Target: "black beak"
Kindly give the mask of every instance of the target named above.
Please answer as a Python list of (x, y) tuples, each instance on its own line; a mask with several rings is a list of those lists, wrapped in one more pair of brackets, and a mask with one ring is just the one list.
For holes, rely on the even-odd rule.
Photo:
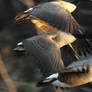
[(19, 24), (27, 23), (29, 20), (30, 22), (29, 18), (29, 14), (22, 12), (24, 13), (19, 13), (15, 18), (15, 22)]

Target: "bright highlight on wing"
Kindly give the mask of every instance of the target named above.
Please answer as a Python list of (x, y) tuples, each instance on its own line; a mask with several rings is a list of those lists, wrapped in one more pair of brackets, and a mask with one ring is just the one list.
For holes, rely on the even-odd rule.
[(61, 1), (57, 2), (52, 2), (54, 5), (54, 3), (61, 6), (62, 7), (67, 10), (71, 13), (77, 8), (77, 6), (71, 3), (64, 1)]

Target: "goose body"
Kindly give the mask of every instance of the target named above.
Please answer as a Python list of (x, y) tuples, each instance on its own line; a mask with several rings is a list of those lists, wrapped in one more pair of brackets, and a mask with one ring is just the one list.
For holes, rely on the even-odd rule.
[(82, 85), (88, 83), (92, 81), (92, 56), (90, 57), (86, 57), (85, 59), (78, 61), (75, 62), (66, 67), (62, 70), (61, 71), (61, 72), (54, 74), (53, 74), (48, 77), (46, 77), (46, 78), (41, 80), (37, 85), (40, 86), (44, 86), (45, 84), (48, 85), (52, 85), (58, 87), (74, 87)]

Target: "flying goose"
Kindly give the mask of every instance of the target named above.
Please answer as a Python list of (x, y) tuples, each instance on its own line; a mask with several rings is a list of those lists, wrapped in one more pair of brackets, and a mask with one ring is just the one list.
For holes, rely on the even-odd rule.
[(74, 62), (63, 69), (62, 68), (61, 72), (53, 74), (43, 79), (39, 82), (38, 82), (37, 86), (44, 86), (51, 85), (57, 87), (74, 87), (89, 83), (90, 82), (92, 82), (92, 55), (89, 56), (79, 61)]
[(15, 17), (17, 23), (28, 23), (26, 22), (30, 21), (35, 24), (37, 23), (35, 21), (31, 21), (30, 15), (34, 16), (40, 19), (41, 20), (42, 20), (55, 27), (64, 31), (68, 32), (77, 31), (78, 27), (79, 29), (79, 24), (75, 22), (77, 21), (72, 17), (72, 16), (70, 12), (73, 12), (71, 11), (75, 10), (76, 6), (71, 4), (72, 3), (70, 3), (63, 1), (51, 1), (53, 2), (49, 2), (41, 4), (38, 5), (28, 9), (22, 13), (19, 13), (16, 17), (16, 19)]
[(58, 72), (63, 69), (64, 65), (62, 60), (61, 57), (60, 48), (70, 43), (71, 43), (77, 39), (72, 35), (70, 33), (66, 33), (61, 31), (57, 31), (55, 32), (50, 32), (42, 34), (26, 39), (21, 42), (18, 43), (16, 48), (14, 50), (22, 51), (26, 50), (27, 52), (32, 54), (38, 61), (37, 63), (43, 75), (46, 76), (50, 75), (50, 74)]

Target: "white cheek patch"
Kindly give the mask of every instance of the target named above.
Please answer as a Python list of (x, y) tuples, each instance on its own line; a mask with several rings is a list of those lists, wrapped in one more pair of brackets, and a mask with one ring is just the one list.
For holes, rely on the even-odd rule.
[(20, 42), (17, 44), (18, 46), (23, 45), (23, 42)]
[(46, 78), (46, 79), (50, 79), (57, 78), (58, 77), (58, 73), (54, 74), (53, 74)]
[(27, 9), (25, 12), (24, 10), (25, 13), (33, 10), (33, 8), (31, 8)]
[(57, 80), (55, 82), (54, 80), (51, 84), (54, 86), (63, 87), (65, 87), (65, 83), (63, 83), (58, 80)]

